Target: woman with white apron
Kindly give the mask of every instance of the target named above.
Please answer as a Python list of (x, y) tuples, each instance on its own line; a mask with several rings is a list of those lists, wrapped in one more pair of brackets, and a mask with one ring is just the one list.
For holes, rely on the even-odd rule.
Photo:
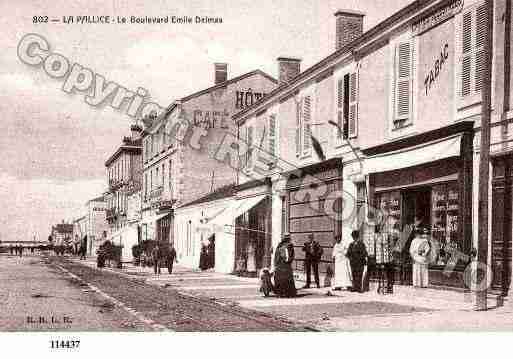
[(342, 242), (342, 237), (339, 233), (335, 237), (336, 242), (333, 248), (333, 256), (335, 263), (334, 279), (333, 290), (340, 290), (343, 288), (350, 288), (352, 285), (352, 281), (350, 264), (349, 260), (346, 255), (350, 244), (352, 240), (347, 239)]
[(430, 262), (432, 254), (431, 243), (430, 243), (427, 229), (420, 229), (417, 233), (412, 241), (409, 251), (413, 261), (412, 277), (413, 285), (414, 287), (427, 288), (429, 280), (429, 275), (428, 266)]

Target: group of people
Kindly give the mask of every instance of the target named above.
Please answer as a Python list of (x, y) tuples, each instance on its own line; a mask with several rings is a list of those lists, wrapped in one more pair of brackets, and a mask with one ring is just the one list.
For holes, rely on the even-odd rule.
[[(15, 255), (21, 257), (22, 257), (24, 249), (24, 247), (20, 245), (16, 245), (14, 246), (10, 246), (10, 253), (11, 255)], [(32, 253), (34, 253), (34, 249), (32, 247), (31, 249)]]
[(177, 260), (176, 251), (172, 245), (161, 244), (157, 243), (154, 247), (151, 252), (155, 274), (161, 274), (161, 267), (168, 267), (168, 273), (172, 274), (174, 264)]
[[(333, 290), (346, 290), (361, 293), (368, 289), (370, 271), (366, 270), (372, 262), (373, 271), (376, 263), (383, 276), (386, 283), (384, 288), (385, 292), (392, 293), (394, 282), (394, 256), (392, 252), (397, 249), (391, 245), (387, 236), (377, 236), (376, 257), (369, 257), (366, 246), (357, 230), (351, 232), (351, 237), (344, 240), (340, 234), (335, 235), (335, 242), (332, 254), (334, 261), (334, 271), (327, 273), (328, 281)], [(433, 251), (429, 238), (429, 231), (418, 216), (409, 228), (408, 239), (404, 245), (405, 251), (411, 257), (412, 275), (413, 286), (423, 288), (428, 286), (428, 266), (433, 255)], [(294, 297), (298, 293), (295, 285), (292, 265), (295, 255), (290, 234), (285, 234), (276, 249), (274, 255), (274, 293), (281, 297)], [(306, 277), (306, 285), (302, 288), (310, 288), (312, 271), (317, 288), (320, 288), (319, 267), (324, 250), (311, 233), (304, 244), (302, 249), (305, 253), (304, 266)], [(383, 245), (384, 241), (388, 242), (386, 248)], [(401, 262), (405, 262), (404, 257)]]

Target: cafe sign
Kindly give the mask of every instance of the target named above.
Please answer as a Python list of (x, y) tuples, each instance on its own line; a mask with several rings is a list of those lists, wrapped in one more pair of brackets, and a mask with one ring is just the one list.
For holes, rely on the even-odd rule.
[(454, 16), (460, 12), (463, 8), (464, 0), (454, 0), (445, 6), (439, 9), (432, 13), (428, 16), (421, 19), (417, 21), (412, 24), (412, 35), (418, 35), (437, 25)]

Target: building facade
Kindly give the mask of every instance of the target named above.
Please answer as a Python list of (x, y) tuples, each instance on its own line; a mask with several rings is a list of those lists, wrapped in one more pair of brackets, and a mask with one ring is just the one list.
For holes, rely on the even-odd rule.
[(54, 246), (67, 246), (73, 244), (73, 231), (74, 227), (72, 223), (67, 223), (63, 222), (52, 226), (51, 233), (52, 242)]
[[(259, 70), (253, 71), (228, 80), (226, 64), (215, 64), (215, 82), (214, 86), (182, 98), (174, 102), (157, 118), (145, 118), (145, 129), (143, 133), (143, 173), (141, 234), (144, 241), (150, 239), (174, 243), (181, 263), (193, 264), (196, 260), (196, 251), (188, 250), (182, 237), (178, 237), (192, 218), (178, 218), (178, 209), (224, 186), (236, 184), (238, 172), (227, 163), (215, 159), (218, 148), (226, 136), (237, 137), (237, 128), (230, 118), (236, 111), (257, 101), (276, 87), (276, 80)], [(193, 246), (200, 246), (200, 242), (196, 241)], [(185, 215), (186, 211), (180, 211)]]
[(86, 204), (86, 229), (85, 233), (87, 236), (87, 251), (88, 255), (95, 255), (98, 248), (103, 241), (107, 238), (107, 234), (109, 230), (109, 225), (106, 218), (106, 203), (103, 195), (90, 200)]
[(107, 238), (117, 245), (122, 245), (123, 260), (127, 261), (131, 260), (131, 247), (139, 242), (139, 229), (137, 221), (137, 216), (134, 212), (140, 212), (140, 208), (134, 208), (133, 202), (134, 202), (133, 196), (140, 191), (142, 183), (142, 144), (141, 136), (142, 128), (136, 124), (131, 126), (131, 136), (124, 138), (122, 143), (113, 155), (105, 162), (108, 184), (108, 189), (104, 195), (106, 206), (105, 216), (109, 226), (109, 232)]
[[(494, 19), (488, 19), (483, 1), (415, 1), (366, 32), (361, 34), (363, 13), (342, 9), (336, 13), (337, 46), (332, 54), (288, 81), (258, 103), (236, 114), (233, 119), (239, 124), (241, 137), (250, 148), (240, 155), (244, 158), (239, 177), (239, 185), (262, 177), (272, 181), (271, 205), (272, 211), (272, 248), (276, 247), (283, 233), (290, 233), (296, 249), (295, 268), (299, 276), (303, 275), (302, 243), (311, 232), (324, 248), (321, 271), (331, 265), (331, 252), (334, 234), (349, 236), (352, 230), (359, 229), (371, 254), (376, 254), (376, 237), (384, 236), (395, 241), (401, 240), (403, 231), (418, 216), (430, 230), (438, 254), (430, 269), (430, 283), (436, 285), (463, 286), (463, 272), (477, 244), (477, 212), (480, 129), (483, 80), (485, 33), (489, 20), (493, 23), (492, 106), (492, 196), (490, 210), (491, 225), (490, 258), (494, 275), (494, 288), (508, 292), (511, 274), (511, 215), (510, 162), (511, 82), (510, 77), (511, 1), (494, 1)], [(411, 265), (406, 257), (396, 270), (398, 280), (405, 284), (411, 283)], [(449, 277), (444, 272), (456, 252), (464, 254)], [(355, 32), (353, 37), (339, 32), (348, 29)]]

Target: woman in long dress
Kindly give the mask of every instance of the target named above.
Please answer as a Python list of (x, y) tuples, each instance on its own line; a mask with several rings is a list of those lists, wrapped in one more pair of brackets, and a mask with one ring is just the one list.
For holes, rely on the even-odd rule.
[(335, 261), (335, 268), (333, 290), (340, 290), (343, 288), (349, 289), (352, 285), (351, 269), (349, 260), (346, 255), (347, 255), (347, 251), (352, 240), (342, 241), (342, 235), (336, 235), (335, 238), (336, 242), (333, 248), (333, 257)]
[(276, 249), (274, 259), (274, 279), (275, 283), (274, 290), (277, 295), (281, 297), (292, 297), (296, 296), (296, 290), (291, 263), (294, 259), (294, 250), (293, 246), (290, 242), (290, 235), (285, 234), (282, 240)]

